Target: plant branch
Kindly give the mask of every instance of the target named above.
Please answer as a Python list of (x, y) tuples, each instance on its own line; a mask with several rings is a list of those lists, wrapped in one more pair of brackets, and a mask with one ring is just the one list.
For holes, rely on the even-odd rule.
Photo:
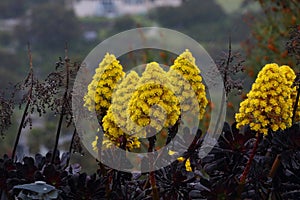
[[(230, 62), (231, 57), (232, 59), (231, 52), (232, 54), (231, 43), (231, 36), (229, 36), (228, 52), (228, 55), (224, 71), (224, 79), (225, 89), (228, 81), (227, 79)], [(229, 91), (228, 92), (226, 88), (226, 95), (228, 95)]]
[(30, 69), (29, 74), (31, 82), (29, 92), (27, 95), (27, 100), (26, 104), (22, 117), (21, 121), (19, 125), (17, 136), (15, 140), (15, 141), (12, 154), (12, 161), (14, 161), (16, 153), (17, 146), (18, 146), (22, 130), (23, 129), (25, 120), (28, 114), (28, 110), (30, 106), (32, 98), (32, 92), (34, 84), (33, 75), (32, 57), (30, 46), (28, 43), (28, 50), (29, 63)]
[(292, 124), (296, 123), (295, 122), (296, 117), (296, 113), (298, 106), (300, 95), (300, 85), (298, 88), (296, 99), (293, 110), (292, 120)]
[(278, 154), (276, 157), (276, 159), (274, 161), (269, 174), (269, 177), (272, 178), (274, 177), (279, 166), (281, 161), (281, 154)]
[(260, 142), (262, 134), (258, 134), (257, 138), (249, 158), (248, 160), (245, 168), (240, 179), (240, 183), (243, 184), (245, 184), (246, 179), (251, 167), (251, 165), (253, 161), (257, 151), (258, 146)]
[(243, 172), (241, 178), (240, 176), (239, 185), (237, 190), (237, 194), (238, 200), (241, 196), (241, 194), (244, 188), (246, 181), (247, 176), (250, 170), (252, 162), (253, 162), (255, 155), (257, 151), (258, 146), (262, 137), (262, 135), (260, 132), (257, 136), (257, 138), (252, 150), (252, 151), (248, 160), (245, 168)]
[[(159, 200), (159, 196), (158, 191), (156, 184), (155, 172), (152, 169), (149, 174), (149, 179), (151, 186), (152, 190), (153, 200)], [(148, 152), (153, 152), (155, 149), (156, 135), (153, 135), (153, 131), (156, 129), (150, 128), (146, 131), (148, 131), (148, 135), (150, 135), (149, 139), (148, 137), (149, 145)], [(149, 167), (151, 167), (152, 166), (154, 161), (153, 154), (149, 154)]]
[(65, 109), (68, 99), (69, 83), (69, 78), (70, 74), (69, 69), (69, 62), (67, 46), (66, 44), (65, 51), (65, 62), (66, 78), (65, 90), (64, 95), (62, 101), (60, 116), (58, 124), (58, 126), (56, 134), (55, 144), (52, 156), (51, 163), (53, 164), (55, 160), (57, 150), (58, 146), (62, 124), (64, 115), (65, 115)]
[(69, 148), (69, 152), (68, 150), (69, 154), (69, 156), (67, 160), (65, 168), (68, 166), (69, 166), (69, 164), (72, 152), (74, 142), (75, 136), (77, 132), (76, 127), (73, 132), (73, 133), (71, 141)]
[(21, 121), (19, 125), (17, 136), (15, 140), (14, 146), (13, 148), (12, 157), (11, 157), (13, 161), (14, 161), (16, 153), (16, 151), (20, 138), (23, 127), (26, 117), (28, 113), (28, 109), (30, 104), (30, 100), (28, 100), (26, 104), (25, 110), (24, 110)]

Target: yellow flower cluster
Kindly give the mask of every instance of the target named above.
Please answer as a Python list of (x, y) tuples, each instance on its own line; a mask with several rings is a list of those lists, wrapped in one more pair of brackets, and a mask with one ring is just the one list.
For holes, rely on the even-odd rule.
[(259, 73), (257, 78), (252, 86), (251, 91), (247, 95), (247, 99), (241, 102), (239, 112), (235, 116), (237, 123), (237, 128), (241, 127), (248, 124), (250, 125), (250, 129), (266, 135), (268, 132), (269, 127), (274, 131), (286, 129), (292, 125), (292, 107), (293, 103), (291, 97), (293, 90), (291, 86), (295, 75), (293, 71), (290, 67), (286, 66), (281, 66), (280, 68), (277, 64), (273, 63), (265, 65)]
[[(132, 70), (122, 81), (117, 87), (115, 92), (112, 97), (112, 103), (102, 121), (103, 123), (104, 134), (103, 143), (103, 147), (108, 148), (114, 145), (119, 147), (123, 139), (125, 139), (121, 137), (126, 137), (126, 149), (131, 150), (135, 148), (140, 148), (140, 142), (137, 137), (134, 137), (129, 134), (131, 130), (128, 130), (128, 123), (130, 123), (127, 117), (126, 112), (130, 98), (131, 98), (132, 94), (135, 90), (136, 84), (138, 82), (139, 78), (138, 74)], [(97, 145), (98, 139), (97, 135), (92, 143), (93, 149), (96, 151), (98, 151)]]
[(112, 103), (112, 104), (109, 109), (113, 114), (113, 118), (117, 121), (119, 126), (124, 130), (127, 132), (125, 133), (129, 133), (133, 130), (128, 129), (130, 128), (129, 123), (131, 122), (128, 118), (127, 111), (129, 102), (131, 98), (137, 87), (137, 84), (140, 78), (138, 74), (134, 71), (129, 72), (124, 79), (117, 88), (115, 93), (113, 94)]
[[(172, 84), (175, 91), (175, 95), (178, 97), (181, 109), (181, 112), (189, 112), (198, 111), (197, 109), (191, 108), (191, 105), (199, 105), (199, 113), (193, 113), (198, 115), (199, 119), (203, 119), (202, 118), (205, 112), (206, 107), (208, 103), (206, 96), (205, 86), (202, 82), (202, 77), (201, 77), (199, 68), (196, 66), (195, 59), (190, 51), (187, 50), (177, 57), (174, 63), (170, 68), (168, 72), (168, 76)], [(195, 96), (197, 98), (192, 98)]]
[(112, 93), (116, 86), (118, 82), (124, 77), (125, 73), (123, 71), (123, 67), (119, 63), (115, 56), (107, 53), (104, 58), (99, 65), (99, 67), (95, 70), (95, 74), (92, 81), (88, 87), (88, 91), (84, 98), (85, 104), (83, 105), (91, 111), (100, 111), (103, 109), (108, 109), (111, 103)]
[[(114, 55), (107, 53), (97, 69), (92, 81), (88, 87), (88, 91), (84, 98), (85, 106), (91, 111), (95, 110), (99, 113), (107, 112), (102, 121), (104, 133), (103, 142), (103, 147), (109, 147), (114, 145), (119, 146), (126, 139), (126, 149), (130, 150), (140, 147), (140, 141), (136, 134), (141, 134), (146, 136), (146, 126), (153, 128), (158, 132), (164, 127), (168, 127), (174, 125), (178, 119), (181, 112), (192, 112), (196, 110), (192, 105), (200, 105), (199, 120), (203, 115), (208, 102), (206, 98), (205, 87), (202, 83), (202, 79), (200, 72), (195, 63), (195, 59), (190, 52), (187, 50), (175, 60), (174, 64), (167, 73), (156, 62), (148, 63), (140, 79), (136, 72), (132, 71), (123, 79), (125, 75), (119, 62)], [(93, 150), (97, 151), (98, 135), (92, 143)], [(116, 90), (113, 94), (114, 88)]]
[[(131, 124), (131, 120), (127, 116), (127, 111), (128, 105), (133, 93), (136, 88), (136, 83), (138, 82), (139, 78), (138, 74), (132, 70), (118, 86), (114, 95), (112, 99), (112, 105), (110, 106), (106, 115), (103, 119), (103, 127), (105, 138), (109, 139), (114, 145), (120, 146), (120, 139), (125, 136), (126, 140), (126, 148), (130, 150), (140, 147), (140, 142), (137, 137), (131, 136), (133, 134), (130, 128), (129, 124)], [(107, 141), (103, 140), (106, 144), (111, 145)]]
[[(164, 127), (166, 127), (174, 125), (179, 117), (180, 111), (178, 105), (178, 100), (172, 91), (170, 90), (171, 86), (169, 80), (166, 75), (166, 72), (156, 62), (152, 62), (147, 64), (146, 68), (141, 77), (138, 83), (138, 86), (131, 99), (129, 103), (128, 113), (132, 120), (134, 122), (141, 127), (149, 125), (156, 130), (159, 131)], [(146, 134), (144, 132), (140, 134)]]

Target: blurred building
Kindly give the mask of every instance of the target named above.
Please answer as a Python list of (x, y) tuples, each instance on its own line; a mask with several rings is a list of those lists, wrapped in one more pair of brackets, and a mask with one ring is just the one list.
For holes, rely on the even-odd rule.
[(72, 6), (75, 12), (75, 14), (79, 17), (97, 16), (114, 17), (130, 14), (143, 14), (147, 13), (151, 9), (157, 7), (167, 6), (171, 6), (176, 7), (181, 5), (182, 0), (72, 0)]

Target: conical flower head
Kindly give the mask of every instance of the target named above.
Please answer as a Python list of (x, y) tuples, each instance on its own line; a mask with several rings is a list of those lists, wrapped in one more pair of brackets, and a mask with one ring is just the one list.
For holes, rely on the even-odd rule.
[(136, 90), (137, 84), (140, 78), (138, 74), (134, 71), (131, 71), (125, 78), (118, 86), (116, 92), (113, 94), (112, 103), (111, 107), (109, 108), (112, 112), (114, 115), (115, 120), (116, 120), (121, 128), (126, 130), (127, 134), (131, 130), (128, 130), (126, 126), (128, 122), (128, 118), (127, 111), (130, 99), (132, 98), (133, 94)]
[[(188, 49), (176, 58), (176, 59), (168, 72), (168, 76), (173, 86), (175, 93), (179, 100), (182, 112), (198, 112), (198, 118), (201, 120), (205, 112), (206, 107), (208, 103), (206, 96), (205, 86), (202, 82), (202, 77), (201, 77), (199, 68), (196, 66), (195, 59), (190, 51)], [(199, 110), (193, 108), (193, 105), (199, 105)]]
[(291, 95), (292, 93), (291, 82), (287, 80), (287, 74), (283, 73), (286, 69), (284, 66), (282, 69), (276, 64), (274, 63), (265, 65), (259, 73), (257, 78), (252, 86), (251, 91), (247, 95), (247, 99), (241, 102), (239, 112), (235, 116), (237, 123), (237, 128), (248, 124), (250, 125), (250, 129), (261, 133), (267, 134), (270, 127), (274, 132), (280, 129), (283, 130), (291, 126), (292, 118), (292, 102)]
[(121, 142), (126, 138), (126, 148), (130, 150), (140, 147), (140, 143), (137, 137), (131, 136), (131, 130), (128, 129), (128, 125), (130, 122), (126, 112), (129, 102), (136, 87), (139, 77), (137, 73), (132, 70), (122, 81), (117, 87), (116, 92), (113, 94), (112, 103), (108, 110), (107, 114), (105, 116), (102, 121), (103, 125), (104, 135), (110, 142), (104, 140), (104, 143), (109, 145), (114, 144), (120, 146)]
[(127, 111), (130, 116), (132, 121), (136, 123), (140, 128), (142, 128), (149, 125), (153, 128), (158, 131), (163, 127), (166, 127), (174, 125), (178, 119), (180, 112), (178, 105), (178, 100), (174, 94), (171, 90), (171, 85), (165, 71), (160, 67), (158, 63), (154, 62), (147, 64), (145, 71), (143, 73), (141, 78), (138, 83), (138, 87), (134, 93), (129, 103), (128, 111)]
[(99, 67), (95, 70), (95, 74), (91, 83), (89, 84), (87, 93), (84, 98), (85, 104), (83, 105), (91, 111), (96, 110), (96, 111), (107, 110), (111, 103), (112, 95), (113, 91), (119, 82), (125, 74), (122, 67), (119, 62), (113, 54), (107, 53), (102, 61), (100, 62)]

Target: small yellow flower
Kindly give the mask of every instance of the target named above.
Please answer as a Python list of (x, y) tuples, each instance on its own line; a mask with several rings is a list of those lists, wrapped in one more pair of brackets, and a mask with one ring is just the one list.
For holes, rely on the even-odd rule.
[(279, 128), (279, 126), (277, 124), (273, 124), (272, 126), (271, 124), (271, 128), (273, 131), (277, 131)]
[(186, 171), (187, 171), (191, 172), (192, 170), (190, 162), (190, 161), (189, 157), (186, 161), (185, 165), (186, 169)]
[(177, 154), (177, 152), (170, 150), (169, 149), (168, 154), (172, 156), (172, 155)]
[(182, 162), (186, 159), (183, 157), (179, 157), (176, 159), (180, 162)]

